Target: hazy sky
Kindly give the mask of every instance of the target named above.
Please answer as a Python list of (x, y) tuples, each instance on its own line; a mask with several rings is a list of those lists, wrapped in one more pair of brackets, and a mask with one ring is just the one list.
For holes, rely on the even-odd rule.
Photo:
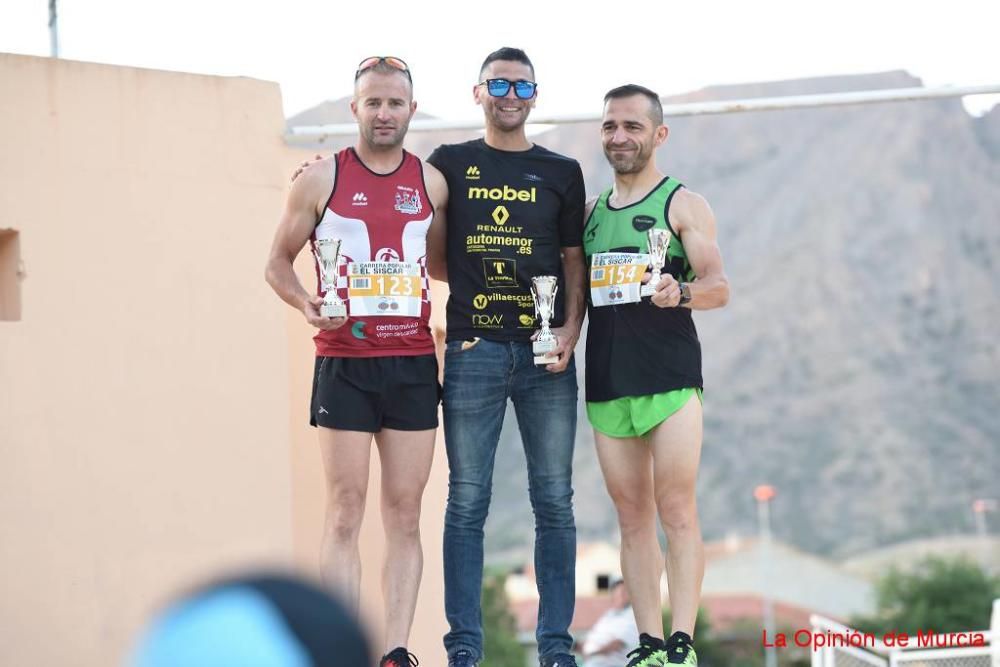
[[(999, 0), (952, 0), (932, 3), (870, 0), (721, 2), (714, 0), (671, 2), (667, 0), (583, 3), (507, 0), (500, 2), (401, 2), (394, 0), (347, 2), (195, 0), (59, 0), (61, 56), (69, 59), (211, 74), (248, 76), (280, 83), (288, 116), (324, 100), (351, 94), (354, 67), (364, 56), (390, 54), (405, 58), (414, 72), (416, 97), (422, 110), (450, 120), (480, 117), (470, 92), (485, 54), (503, 45), (523, 47), (535, 63), (540, 95), (537, 112), (547, 114), (592, 111), (607, 89), (625, 82), (643, 83), (666, 96), (709, 85), (903, 69), (921, 78), (927, 86), (1000, 84)], [(0, 52), (49, 55), (48, 0), (0, 0)], [(978, 112), (997, 98), (966, 98), (967, 106)]]

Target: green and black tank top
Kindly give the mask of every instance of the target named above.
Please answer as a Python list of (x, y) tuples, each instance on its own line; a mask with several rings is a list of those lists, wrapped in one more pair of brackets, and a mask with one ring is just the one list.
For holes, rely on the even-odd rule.
[[(594, 307), (587, 286), (589, 328), (586, 347), (586, 400), (590, 402), (606, 401), (627, 396), (649, 395), (689, 387), (702, 388), (701, 350), (691, 310), (685, 307), (659, 308), (644, 299), (638, 303)], [(672, 198), (683, 185), (675, 179), (666, 176), (642, 201), (620, 208), (609, 205), (610, 189), (600, 195), (584, 228), (584, 248), (588, 270), (593, 254), (604, 252), (647, 253), (647, 230), (656, 227), (670, 229), (671, 235), (664, 272), (669, 272), (681, 283), (696, 279), (680, 238), (669, 224), (668, 213)]]

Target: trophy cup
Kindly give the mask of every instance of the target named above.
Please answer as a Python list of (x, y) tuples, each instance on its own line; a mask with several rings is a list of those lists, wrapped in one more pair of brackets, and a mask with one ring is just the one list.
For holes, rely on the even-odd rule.
[(320, 309), (320, 316), (335, 318), (340, 317), (346, 317), (346, 307), (343, 301), (338, 296), (337, 291), (339, 252), (341, 241), (337, 239), (318, 239), (314, 244), (313, 252), (319, 269), (321, 289), (324, 293), (324, 299)]
[(649, 282), (642, 286), (640, 290), (640, 296), (652, 296), (656, 291), (656, 286), (659, 282), (661, 273), (666, 261), (666, 254), (669, 244), (671, 235), (669, 230), (652, 228), (647, 231), (648, 250), (650, 255), (651, 275)]
[(558, 290), (556, 276), (537, 276), (532, 278), (532, 285), (531, 292), (535, 307), (536, 316), (541, 319), (541, 329), (531, 348), (535, 354), (534, 361), (535, 365), (545, 365), (558, 362), (558, 356), (550, 354), (557, 348), (557, 341), (549, 326), (549, 321), (553, 318), (555, 307), (555, 297)]

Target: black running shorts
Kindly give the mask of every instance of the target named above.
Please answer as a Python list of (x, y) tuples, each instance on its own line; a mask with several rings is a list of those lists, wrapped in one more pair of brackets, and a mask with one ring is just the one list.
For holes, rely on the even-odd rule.
[(310, 413), (310, 425), (336, 429), (375, 433), (384, 428), (408, 431), (428, 430), (438, 427), (438, 407), (441, 393), (438, 377), (437, 357), (433, 354), (415, 356), (393, 356), (358, 358), (317, 356), (315, 366)]

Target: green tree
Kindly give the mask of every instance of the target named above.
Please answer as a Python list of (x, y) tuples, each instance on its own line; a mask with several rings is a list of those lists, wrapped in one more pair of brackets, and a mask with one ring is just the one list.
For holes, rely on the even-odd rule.
[(931, 557), (923, 560), (910, 572), (893, 567), (876, 583), (877, 610), (874, 616), (852, 618), (853, 625), (861, 630), (878, 634), (897, 630), (913, 635), (919, 630), (939, 632), (982, 630), (989, 626), (992, 601), (1000, 595), (1000, 577), (989, 575), (973, 562), (965, 558), (950, 559)]
[(488, 575), (484, 577), (481, 602), (483, 618), (485, 664), (500, 667), (520, 667), (526, 664), (527, 657), (524, 647), (518, 642), (516, 622), (508, 608), (508, 602), (504, 588), (505, 575)]

